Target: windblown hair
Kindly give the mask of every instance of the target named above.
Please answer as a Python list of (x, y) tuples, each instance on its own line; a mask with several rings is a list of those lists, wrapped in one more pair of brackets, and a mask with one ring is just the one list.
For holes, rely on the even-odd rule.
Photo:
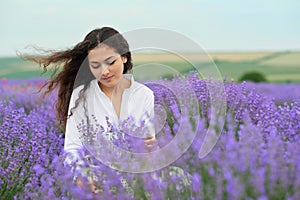
[[(43, 93), (43, 97), (57, 88), (58, 90), (58, 98), (56, 104), (55, 103), (56, 109), (57, 119), (62, 130), (65, 131), (67, 119), (71, 116), (74, 109), (76, 109), (80, 102), (85, 100), (85, 92), (89, 86), (91, 81), (95, 79), (94, 75), (91, 73), (88, 62), (88, 57), (87, 59), (88, 52), (96, 47), (101, 43), (113, 48), (119, 55), (127, 57), (127, 61), (124, 65), (123, 75), (132, 69), (132, 62), (131, 53), (129, 50), (129, 45), (123, 36), (115, 29), (108, 27), (104, 27), (99, 29), (96, 29), (87, 34), (83, 41), (74, 46), (73, 48), (61, 51), (44, 51), (51, 54), (50, 55), (33, 57), (34, 56), (20, 56), (25, 59), (36, 62), (43, 68), (45, 73), (49, 69), (50, 65), (54, 65), (54, 71), (52, 74), (50, 79), (41, 87), (46, 89)], [(80, 90), (78, 99), (75, 102), (75, 106), (71, 110), (70, 114), (68, 116), (68, 111), (71, 97), (73, 90), (81, 85), (85, 86)]]

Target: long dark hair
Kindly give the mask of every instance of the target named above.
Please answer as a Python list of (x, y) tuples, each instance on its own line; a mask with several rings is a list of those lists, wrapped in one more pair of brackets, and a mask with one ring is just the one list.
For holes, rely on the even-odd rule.
[(77, 107), (82, 100), (85, 101), (85, 91), (89, 86), (91, 81), (95, 79), (90, 70), (87, 57), (89, 51), (100, 44), (104, 44), (114, 49), (119, 55), (127, 57), (127, 61), (124, 65), (123, 75), (132, 69), (132, 62), (131, 53), (129, 50), (129, 46), (125, 38), (116, 30), (110, 27), (105, 27), (93, 30), (85, 36), (84, 40), (73, 47), (73, 48), (61, 51), (50, 52), (50, 55), (44, 56), (20, 56), (23, 58), (37, 63), (44, 68), (44, 72), (46, 72), (50, 65), (54, 65), (54, 71), (49, 80), (41, 87), (47, 89), (43, 92), (43, 96), (51, 92), (56, 88), (58, 89), (58, 98), (56, 104), (57, 118), (62, 129), (65, 131), (68, 114), (68, 110), (71, 97), (73, 89), (81, 85), (85, 86), (79, 91), (79, 97), (75, 102), (75, 106), (71, 110), (70, 116), (72, 115), (72, 111)]

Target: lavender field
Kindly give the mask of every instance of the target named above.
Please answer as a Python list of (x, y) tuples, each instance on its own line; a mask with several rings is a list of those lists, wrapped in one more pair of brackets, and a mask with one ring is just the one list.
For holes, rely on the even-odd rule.
[[(206, 157), (201, 160), (197, 155), (207, 130), (211, 112), (209, 91), (206, 84), (210, 80), (199, 80), (197, 74), (191, 73), (182, 80), (175, 78), (171, 80), (159, 80), (160, 85), (164, 82), (175, 90), (183, 90), (187, 85), (191, 86), (196, 95), (199, 106), (198, 132), (190, 148), (175, 162), (166, 167), (150, 173), (131, 173), (119, 172), (104, 165), (95, 159), (89, 157), (84, 149), (82, 155), (85, 162), (80, 166), (86, 170), (85, 175), (80, 175), (84, 186), (80, 187), (75, 184), (72, 167), (64, 164), (63, 144), (64, 138), (61, 130), (56, 122), (54, 110), (55, 94), (51, 94), (42, 99), (37, 91), (41, 87), (45, 80), (41, 79), (16, 80), (2, 79), (0, 85), (1, 98), (0, 103), (0, 199), (196, 199), (285, 199), (296, 200), (300, 198), (300, 100), (299, 85), (282, 85), (243, 83), (228, 82), (224, 83), (226, 96), (226, 112), (225, 123), (220, 137), (216, 145)], [(161, 132), (156, 136), (159, 143), (162, 147), (175, 137), (180, 123), (179, 118), (187, 119), (183, 129), (187, 133), (195, 130), (195, 119), (183, 115), (178, 108), (176, 98), (169, 90), (161, 88), (158, 84), (150, 82), (146, 85), (154, 91), (156, 104), (164, 105), (168, 115)], [(97, 178), (101, 192), (93, 194), (88, 185), (91, 174)]]

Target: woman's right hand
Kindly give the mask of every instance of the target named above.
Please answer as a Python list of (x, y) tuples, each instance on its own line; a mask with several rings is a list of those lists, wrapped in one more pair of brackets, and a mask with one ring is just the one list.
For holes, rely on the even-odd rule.
[[(102, 191), (102, 189), (97, 187), (94, 181), (90, 180), (89, 179), (88, 184), (92, 193), (97, 194), (101, 193)], [(80, 188), (84, 189), (84, 185), (82, 181), (78, 176), (76, 179), (76, 186), (77, 184)]]

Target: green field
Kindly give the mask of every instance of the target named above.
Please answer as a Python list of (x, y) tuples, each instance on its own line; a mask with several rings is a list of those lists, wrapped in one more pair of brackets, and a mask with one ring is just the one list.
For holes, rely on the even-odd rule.
[[(204, 69), (211, 65), (213, 60), (219, 70), (222, 77), (226, 76), (228, 81), (232, 79), (237, 80), (245, 73), (251, 71), (257, 71), (265, 75), (269, 82), (277, 83), (300, 82), (300, 52), (247, 52), (245, 53), (210, 53), (209, 56), (195, 53), (191, 54), (182, 54), (184, 58), (185, 55), (194, 63), (199, 70)], [(161, 77), (168, 77), (175, 73), (183, 74), (195, 69), (191, 63), (178, 56), (170, 54), (133, 54), (133, 62), (135, 67), (133, 71), (138, 79), (151, 79)], [(27, 78), (38, 77), (41, 75), (42, 69), (37, 64), (23, 60), (17, 57), (2, 57), (0, 60), (0, 78)], [(45, 77), (49, 77), (50, 73), (48, 72), (42, 76)]]
[[(0, 59), (0, 78), (17, 79), (31, 78), (36, 77), (40, 77), (43, 70), (38, 64), (20, 59), (19, 57), (3, 57), (1, 58)], [(47, 73), (42, 76), (44, 77), (49, 77), (50, 73), (48, 71)]]

